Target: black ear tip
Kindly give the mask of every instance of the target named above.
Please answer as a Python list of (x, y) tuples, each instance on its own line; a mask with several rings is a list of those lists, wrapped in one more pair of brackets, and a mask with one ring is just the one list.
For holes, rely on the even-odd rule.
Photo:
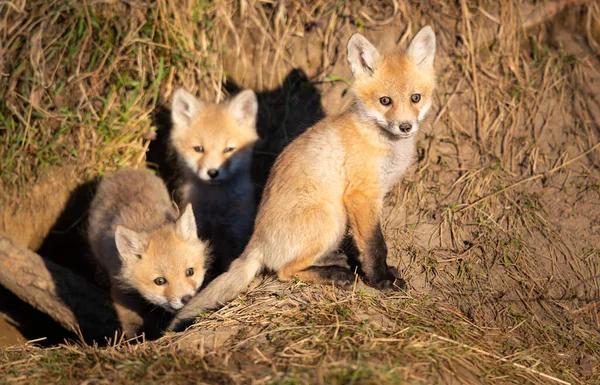
[(349, 38), (348, 43), (348, 48), (353, 47), (351, 46), (362, 47), (363, 45), (363, 41), (364, 37), (359, 33), (355, 33)]

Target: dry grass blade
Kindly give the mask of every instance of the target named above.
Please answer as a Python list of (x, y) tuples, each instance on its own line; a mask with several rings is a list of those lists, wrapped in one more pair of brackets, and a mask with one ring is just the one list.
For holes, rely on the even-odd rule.
[[(221, 101), (238, 87), (258, 90), (262, 143), (255, 156), (256, 170), (264, 172), (288, 141), (328, 113), (336, 113), (348, 105), (349, 72), (344, 49), (350, 34), (360, 31), (383, 50), (406, 44), (421, 25), (433, 25), (437, 41), (438, 89), (429, 126), (418, 137), (418, 162), (396, 191), (387, 199), (382, 219), (390, 262), (405, 276), (411, 289), (396, 296), (374, 291), (357, 279), (351, 292), (293, 282), (261, 281), (247, 293), (216, 312), (204, 313), (188, 331), (141, 343), (113, 338), (105, 348), (70, 342), (49, 348), (38, 347), (52, 340), (0, 348), (0, 383), (84, 383), (387, 384), (461, 383), (476, 384), (600, 384), (600, 307), (600, 206), (600, 135), (599, 12), (598, 2), (569, 0), (539, 2), (529, 1), (392, 2), (319, 0), (255, 1), (98, 1), (74, 2), (33, 0), (0, 2), (0, 126), (1, 232), (11, 231), (14, 241), (37, 250), (79, 182), (96, 178), (121, 167), (147, 164), (160, 170), (160, 117), (174, 90), (183, 85), (206, 100)], [(80, 213), (55, 231), (71, 236), (86, 213)]]
[(558, 166), (557, 166), (546, 172), (528, 177), (505, 187), (501, 190), (495, 192), (491, 194), (485, 196), (478, 199), (474, 202), (465, 206), (460, 208), (458, 211), (464, 211), (474, 207), (477, 205), (490, 198), (515, 188), (523, 184), (543, 178), (545, 178), (558, 171), (567, 167), (573, 163), (580, 160), (600, 147), (600, 143), (598, 143), (588, 150), (580, 154), (574, 158)]
[[(480, 349), (463, 344), (444, 337), (440, 336), (434, 334), (433, 337), (447, 342), (461, 346), (487, 356), (489, 356), (504, 362), (510, 362), (507, 358), (500, 357)], [(538, 370), (515, 363), (511, 363), (516, 367), (532, 373), (550, 381), (565, 385), (571, 385), (571, 382), (564, 381), (558, 378), (538, 371)]]

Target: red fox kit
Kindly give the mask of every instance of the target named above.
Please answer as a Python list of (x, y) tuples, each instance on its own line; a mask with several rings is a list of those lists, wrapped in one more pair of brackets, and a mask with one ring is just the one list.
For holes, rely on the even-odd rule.
[(197, 222), (199, 237), (210, 241), (215, 258), (213, 262), (216, 274), (225, 271), (233, 259), (240, 255), (250, 236), (252, 230), (256, 207), (253, 182), (250, 174), (250, 170), (253, 147), (258, 138), (256, 127), (258, 104), (256, 96), (253, 91), (247, 90), (240, 93), (225, 104), (214, 104), (201, 101), (183, 89), (178, 89), (175, 93), (172, 105), (172, 120), (173, 124), (170, 140), (172, 149), (177, 156), (183, 178), (181, 192), (182, 203), (192, 203)]
[(286, 280), (297, 277), (308, 282), (349, 284), (353, 278), (351, 271), (340, 266), (322, 266), (318, 261), (336, 250), (349, 227), (359, 252), (360, 275), (367, 284), (380, 289), (399, 289), (402, 282), (387, 264), (387, 250), (379, 222), (384, 197), (398, 182), (414, 159), (416, 134), (420, 124), (431, 105), (435, 82), (433, 63), (435, 54), (435, 35), (430, 27), (424, 27), (413, 39), (406, 51), (380, 54), (374, 46), (360, 34), (353, 35), (348, 42), (348, 62), (355, 78), (351, 87), (354, 103), (348, 110), (337, 116), (328, 117), (302, 134), (285, 149), (276, 161), (266, 186), (257, 214), (254, 233), (240, 258), (234, 261), (228, 271), (215, 279), (179, 312), (170, 327), (178, 330), (192, 319), (198, 310), (210, 309), (239, 295), (261, 269), (276, 271), (279, 279)]
[(124, 332), (129, 337), (136, 335), (140, 330), (143, 322), (141, 302), (131, 292), (137, 293), (147, 301), (172, 312), (179, 310), (193, 297), (203, 282), (208, 251), (206, 245), (198, 239), (193, 212), (189, 204), (179, 219), (162, 180), (146, 171), (138, 170), (121, 170), (103, 179), (91, 204), (88, 231), (88, 238), (94, 257), (105, 270), (109, 277), (113, 301)]

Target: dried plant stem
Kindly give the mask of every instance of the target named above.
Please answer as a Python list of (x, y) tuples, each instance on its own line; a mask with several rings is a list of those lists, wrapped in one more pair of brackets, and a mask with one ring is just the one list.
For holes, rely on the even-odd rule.
[(471, 67), (472, 80), (475, 104), (475, 131), (477, 139), (484, 150), (486, 148), (485, 139), (482, 134), (481, 119), (481, 102), (479, 90), (478, 73), (477, 71), (475, 41), (474, 41), (471, 27), (470, 14), (468, 7), (465, 0), (461, 0), (461, 7), (463, 14), (468, 36), (468, 44)]
[(488, 352), (484, 350), (461, 343), (448, 338), (433, 334), (432, 337), (447, 342), (451, 343), (456, 345), (499, 360), (503, 362), (509, 363), (514, 366), (529, 372), (533, 374), (538, 375), (546, 379), (551, 380), (560, 384), (567, 385), (571, 385), (571, 383), (560, 379), (556, 377), (543, 373), (531, 367), (529, 367), (516, 363), (512, 362), (507, 359)]
[(572, 159), (546, 172), (531, 176), (506, 187), (500, 190), (493, 193), (487, 195), (478, 199), (474, 202), (465, 206), (460, 208), (458, 211), (459, 212), (465, 211), (492, 197), (503, 193), (525, 183), (543, 178), (549, 176), (555, 172), (560, 170), (577, 161), (595, 150), (600, 147), (600, 142), (591, 148)]

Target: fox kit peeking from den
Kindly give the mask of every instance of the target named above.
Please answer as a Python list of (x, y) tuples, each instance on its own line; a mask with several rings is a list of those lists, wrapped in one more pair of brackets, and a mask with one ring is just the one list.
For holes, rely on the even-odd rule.
[(348, 60), (354, 79), (351, 88), (353, 103), (349, 109), (339, 115), (326, 118), (308, 130), (286, 147), (275, 163), (266, 186), (257, 214), (254, 233), (242, 255), (232, 263), (229, 271), (216, 278), (179, 312), (171, 324), (172, 329), (179, 330), (193, 319), (197, 311), (214, 308), (240, 294), (262, 268), (273, 271), (284, 281), (297, 277), (307, 282), (348, 284), (353, 281), (353, 274), (349, 269), (336, 265), (323, 265), (323, 261), (338, 248), (348, 228), (359, 251), (360, 275), (365, 283), (379, 289), (400, 290), (403, 282), (387, 264), (387, 249), (380, 225), (380, 218), (384, 197), (400, 180), (415, 158), (415, 136), (431, 104), (435, 85), (434, 63), (435, 49), (435, 35), (430, 27), (425, 27), (414, 38), (405, 51), (381, 53), (362, 35), (354, 34), (348, 41)]
[(159, 306), (171, 312), (179, 310), (194, 296), (204, 281), (208, 249), (204, 242), (198, 239), (193, 211), (189, 204), (179, 218), (171, 202), (168, 191), (160, 178), (142, 170), (121, 170), (103, 179), (91, 204), (88, 228), (88, 239), (94, 257), (109, 276), (112, 300), (126, 337), (132, 337), (140, 332), (144, 322), (143, 305), (139, 295), (151, 304)]
[(258, 105), (255, 93), (250, 90), (243, 91), (224, 104), (215, 104), (202, 101), (183, 89), (178, 89), (174, 95), (172, 105), (172, 127), (170, 139), (171, 149), (175, 153), (181, 169), (182, 181), (180, 188), (181, 200), (184, 204), (192, 203), (198, 226), (198, 233), (201, 239), (209, 240), (215, 257), (212, 276), (227, 270), (232, 260), (240, 255), (251, 234), (256, 210), (254, 187), (250, 171), (254, 143), (258, 140), (256, 125)]

